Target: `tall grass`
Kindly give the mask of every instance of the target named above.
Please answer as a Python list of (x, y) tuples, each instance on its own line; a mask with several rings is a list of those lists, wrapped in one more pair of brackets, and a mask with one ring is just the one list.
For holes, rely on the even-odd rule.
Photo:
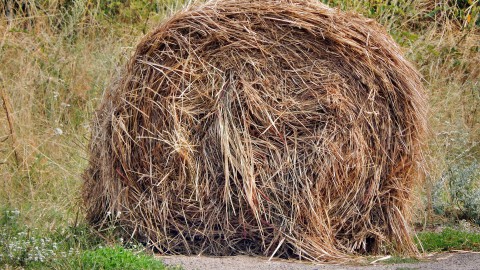
[[(5, 16), (5, 6), (0, 6), (0, 86), (1, 93), (0, 122), (0, 206), (20, 210), (23, 224), (47, 230), (82, 222), (82, 207), (78, 199), (82, 173), (86, 164), (86, 146), (89, 134), (89, 122), (100, 98), (110, 79), (131, 54), (134, 46), (145, 32), (153, 28), (170, 10), (180, 7), (184, 1), (152, 1), (136, 0), (127, 2), (121, 1), (61, 1), (31, 0), (29, 9)], [(480, 183), (479, 173), (456, 173), (455, 170), (473, 170), (478, 172), (479, 167), (472, 167), (480, 158), (480, 88), (479, 81), (480, 63), (479, 1), (423, 0), (418, 1), (408, 0), (376, 1), (329, 0), (324, 2), (343, 9), (355, 10), (381, 22), (403, 47), (409, 59), (413, 61), (424, 75), (430, 98), (430, 117), (431, 137), (426, 169), (427, 179), (422, 192), (419, 220), (425, 219), (424, 213), (448, 215), (459, 218), (464, 217), (465, 203), (457, 200), (451, 188), (467, 178), (469, 188), (475, 193)], [(475, 213), (465, 217), (476, 219)], [(449, 202), (457, 202), (453, 208)]]
[[(0, 163), (0, 174), (2, 181), (0, 191), (0, 205), (21, 211), (27, 224), (50, 229), (74, 220), (81, 211), (78, 198), (78, 194), (82, 171), (86, 163), (86, 146), (89, 133), (89, 123), (97, 103), (112, 76), (133, 51), (132, 47), (141, 36), (144, 22), (139, 20), (135, 23), (115, 21), (108, 13), (87, 1), (75, 1), (70, 4), (60, 2), (56, 4), (37, 2), (37, 7), (28, 14), (18, 14), (8, 19), (0, 14), (0, 85), (2, 92), (2, 105), (0, 115)], [(152, 20), (148, 24), (149, 29), (156, 21)]]

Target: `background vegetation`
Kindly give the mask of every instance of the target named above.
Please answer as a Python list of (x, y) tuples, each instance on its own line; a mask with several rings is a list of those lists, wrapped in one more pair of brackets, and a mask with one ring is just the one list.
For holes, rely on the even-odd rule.
[[(23, 266), (53, 266), (47, 259), (43, 262), (28, 259), (36, 247), (59, 263), (63, 257), (73, 256), (80, 258), (94, 256), (100, 245), (118, 243), (119, 239), (97, 239), (84, 224), (79, 195), (82, 173), (87, 161), (86, 150), (89, 134), (89, 122), (100, 99), (110, 80), (129, 57), (140, 38), (174, 10), (179, 8), (187, 1), (165, 0), (4, 0), (0, 5), (0, 206), (1, 213), (0, 265)], [(426, 181), (419, 187), (415, 221), (424, 228), (459, 220), (480, 224), (480, 27), (479, 0), (322, 0), (327, 4), (347, 10), (354, 10), (381, 22), (403, 48), (407, 56), (423, 74), (430, 101), (429, 123), (431, 128), (425, 165)], [(18, 245), (21, 255), (15, 259), (5, 259), (12, 252), (13, 244)], [(118, 247), (98, 253), (123, 253)], [(60, 243), (56, 239), (68, 239)]]

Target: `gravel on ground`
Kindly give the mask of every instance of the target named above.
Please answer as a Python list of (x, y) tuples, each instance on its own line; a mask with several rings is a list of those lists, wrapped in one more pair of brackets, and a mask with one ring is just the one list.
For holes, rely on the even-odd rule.
[(425, 256), (419, 261), (415, 263), (385, 264), (376, 264), (352, 266), (353, 265), (336, 265), (314, 264), (302, 261), (274, 259), (270, 261), (266, 258), (261, 257), (247, 256), (218, 257), (198, 256), (158, 256), (168, 265), (180, 265), (186, 270), (201, 270), (205, 269), (212, 270), (254, 270), (258, 269), (267, 270), (318, 270), (338, 270), (342, 269), (349, 270), (357, 269), (366, 270), (405, 270), (409, 269), (442, 270), (455, 270), (459, 269), (470, 270), (480, 270), (480, 252), (452, 252), (450, 253), (444, 253), (430, 254)]

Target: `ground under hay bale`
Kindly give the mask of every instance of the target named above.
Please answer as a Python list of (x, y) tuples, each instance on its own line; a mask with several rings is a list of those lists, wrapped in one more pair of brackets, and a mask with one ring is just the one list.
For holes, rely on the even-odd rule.
[(396, 44), (378, 24), (360, 16), (331, 9), (315, 1), (288, 0), (276, 1), (224, 0), (195, 5), (177, 13), (144, 38), (120, 77), (105, 94), (92, 126), (89, 167), (86, 173), (83, 193), (88, 221), (102, 229), (114, 223), (126, 239), (134, 238), (164, 253), (228, 255), (242, 253), (304, 258), (317, 261), (340, 260), (354, 254), (385, 252), (417, 253), (409, 232), (409, 205), (412, 187), (419, 179), (420, 141), (425, 128), (425, 108), (420, 76), (405, 59)]

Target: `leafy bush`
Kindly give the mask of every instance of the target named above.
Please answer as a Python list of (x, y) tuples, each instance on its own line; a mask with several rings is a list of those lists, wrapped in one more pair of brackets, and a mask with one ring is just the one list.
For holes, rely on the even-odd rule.
[(474, 162), (464, 165), (455, 163), (442, 175), (440, 180), (435, 183), (433, 195), (433, 209), (437, 214), (450, 216), (459, 219), (466, 219), (471, 220), (480, 225), (480, 167), (478, 163)]
[(157, 7), (156, 2), (148, 0), (121, 1), (118, 0), (104, 0), (100, 2), (101, 9), (104, 14), (111, 17), (120, 17), (120, 19), (127, 21), (137, 22), (148, 16), (150, 12), (155, 12)]
[(174, 9), (184, 4), (185, 0), (133, 0), (129, 1), (119, 0), (99, 0), (100, 12), (101, 14), (118, 22), (119, 21), (131, 23), (141, 23), (148, 20), (155, 15), (163, 13), (169, 9)]

